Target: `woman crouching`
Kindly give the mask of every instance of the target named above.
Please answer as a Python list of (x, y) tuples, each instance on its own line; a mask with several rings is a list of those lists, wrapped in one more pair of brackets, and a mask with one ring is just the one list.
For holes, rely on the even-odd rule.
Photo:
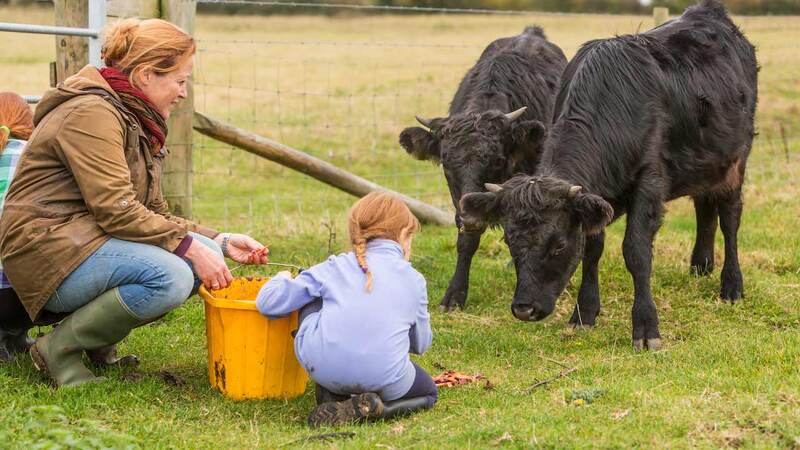
[(101, 364), (117, 363), (115, 346), (136, 327), (154, 321), (182, 304), (202, 282), (211, 290), (227, 287), (232, 278), (222, 255), (243, 263), (266, 263), (262, 245), (247, 236), (217, 232), (170, 214), (161, 190), (162, 165), (167, 153), (164, 146), (167, 134), (166, 122), (172, 108), (186, 95), (196, 47), (193, 38), (167, 21), (128, 19), (115, 24), (107, 31), (102, 54), (106, 68), (86, 67), (44, 95), (34, 114), (35, 131), (29, 140), (8, 193), (0, 223), (0, 250), (5, 272), (33, 322), (46, 313), (69, 315), (52, 332), (36, 340), (30, 351), (34, 364), (59, 386), (73, 386), (97, 379), (81, 360), (84, 352)]

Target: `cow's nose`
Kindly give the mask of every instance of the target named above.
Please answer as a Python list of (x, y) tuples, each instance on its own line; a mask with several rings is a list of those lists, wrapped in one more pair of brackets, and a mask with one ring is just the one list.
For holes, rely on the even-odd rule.
[(548, 315), (546, 312), (539, 308), (534, 304), (512, 304), (512, 314), (518, 319), (524, 321), (537, 321), (542, 319)]

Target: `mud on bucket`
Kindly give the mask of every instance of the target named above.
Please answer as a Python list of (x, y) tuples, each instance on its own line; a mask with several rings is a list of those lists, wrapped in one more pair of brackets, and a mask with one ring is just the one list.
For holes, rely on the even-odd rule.
[(255, 305), (255, 299), (261, 287), (269, 278), (234, 278), (229, 288), (209, 291), (201, 286), (200, 295), (204, 300), (205, 307), (209, 379), (212, 386), (231, 399), (293, 398), (303, 394), (308, 380), (308, 375), (297, 360), (294, 351), (294, 341), (291, 332), (297, 329), (298, 315), (297, 310), (286, 318), (271, 320), (260, 314)]

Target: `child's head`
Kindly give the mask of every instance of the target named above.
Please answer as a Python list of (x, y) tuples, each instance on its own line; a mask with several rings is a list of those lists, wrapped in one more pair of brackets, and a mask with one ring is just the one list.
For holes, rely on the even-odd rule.
[(358, 200), (350, 210), (348, 222), (351, 245), (361, 268), (367, 276), (366, 290), (371, 290), (372, 280), (372, 275), (367, 266), (366, 257), (366, 243), (373, 239), (389, 239), (400, 243), (403, 247), (406, 258), (410, 257), (411, 236), (421, 228), (419, 222), (404, 203), (394, 195), (382, 192), (373, 192)]
[(0, 153), (4, 149), (7, 143), (8, 139), (13, 138), (27, 140), (31, 135), (33, 128), (33, 118), (31, 110), (23, 98), (17, 94), (10, 92), (0, 92)]

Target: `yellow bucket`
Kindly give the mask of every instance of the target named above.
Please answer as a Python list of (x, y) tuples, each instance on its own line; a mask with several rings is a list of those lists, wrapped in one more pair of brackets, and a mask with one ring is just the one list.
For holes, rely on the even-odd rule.
[(208, 368), (210, 384), (231, 399), (293, 398), (303, 394), (308, 380), (308, 375), (297, 360), (294, 351), (294, 340), (291, 334), (298, 326), (298, 311), (293, 312), (289, 317), (273, 320), (269, 320), (258, 311), (255, 304), (255, 299), (261, 287), (269, 278), (235, 278), (227, 289), (209, 291), (201, 286), (199, 295), (204, 299), (208, 350)]

